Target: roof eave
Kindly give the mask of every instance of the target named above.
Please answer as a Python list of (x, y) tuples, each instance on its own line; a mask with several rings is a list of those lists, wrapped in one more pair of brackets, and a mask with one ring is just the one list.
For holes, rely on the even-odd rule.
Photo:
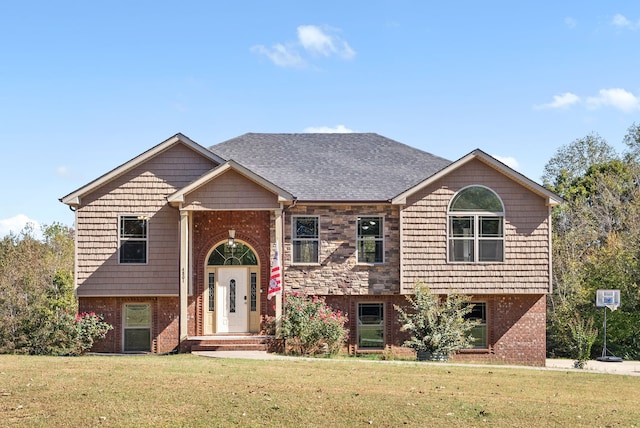
[(501, 162), (479, 149), (477, 149), (449, 165), (411, 188), (400, 194), (392, 199), (392, 203), (402, 205), (406, 204), (407, 198), (411, 195), (466, 164), (472, 160), (477, 159), (495, 169), (513, 180), (518, 182), (540, 196), (546, 199), (546, 204), (551, 207), (556, 206), (562, 203), (563, 199), (559, 196)]
[(181, 133), (178, 133), (173, 136), (121, 165), (103, 175), (84, 186), (59, 199), (61, 202), (71, 206), (80, 206), (82, 196), (90, 193), (105, 184), (118, 177), (149, 159), (178, 143), (183, 143), (193, 150), (214, 162), (220, 164), (226, 161), (204, 147), (195, 142)]
[(284, 203), (291, 202), (295, 199), (294, 195), (265, 179), (247, 168), (232, 160), (230, 160), (204, 174), (193, 182), (175, 192), (167, 197), (167, 201), (174, 206), (184, 203), (186, 195), (205, 184), (216, 178), (229, 170), (233, 170), (266, 189), (277, 195), (279, 203)]

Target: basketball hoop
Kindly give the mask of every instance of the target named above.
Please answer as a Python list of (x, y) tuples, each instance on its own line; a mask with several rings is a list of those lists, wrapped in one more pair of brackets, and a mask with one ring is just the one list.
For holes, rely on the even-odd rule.
[(596, 295), (596, 307), (604, 307), (604, 318), (603, 327), (604, 331), (603, 336), (603, 348), (601, 357), (596, 358), (598, 361), (609, 362), (623, 362), (622, 358), (612, 355), (607, 355), (607, 313), (606, 309), (608, 308), (612, 311), (615, 311), (620, 305), (620, 290), (597, 290)]

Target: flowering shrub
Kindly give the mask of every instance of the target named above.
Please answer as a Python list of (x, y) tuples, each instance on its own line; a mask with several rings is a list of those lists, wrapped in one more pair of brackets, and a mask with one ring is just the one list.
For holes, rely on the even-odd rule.
[(95, 314), (94, 312), (85, 313), (78, 313), (75, 318), (75, 327), (77, 335), (76, 345), (77, 349), (76, 353), (82, 354), (91, 349), (95, 340), (100, 339), (104, 339), (108, 331), (110, 331), (113, 327), (109, 324), (105, 322), (103, 316)]
[(324, 298), (316, 296), (310, 297), (304, 294), (296, 293), (289, 293), (285, 294), (284, 311), (282, 318), (282, 334), (294, 353), (302, 355), (312, 355), (321, 353), (336, 354), (348, 336), (348, 329), (344, 327), (348, 321), (347, 316), (340, 311), (333, 311), (325, 302)]

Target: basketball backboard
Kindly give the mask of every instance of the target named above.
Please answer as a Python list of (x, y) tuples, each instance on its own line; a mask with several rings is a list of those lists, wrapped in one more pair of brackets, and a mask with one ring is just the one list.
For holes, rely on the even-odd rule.
[(620, 306), (620, 290), (616, 289), (612, 290), (597, 290), (596, 295), (596, 307), (607, 307), (612, 310), (614, 310)]

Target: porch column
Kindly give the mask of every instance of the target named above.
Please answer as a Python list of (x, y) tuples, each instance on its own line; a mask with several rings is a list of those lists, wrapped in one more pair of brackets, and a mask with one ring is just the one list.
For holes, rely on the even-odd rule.
[(189, 222), (190, 212), (180, 210), (180, 278), (179, 301), (179, 330), (180, 342), (186, 340), (188, 335), (188, 298), (189, 284), (191, 280), (190, 270), (189, 249), (190, 235), (189, 237), (190, 226)]
[(275, 230), (276, 240), (279, 244), (279, 261), (281, 276), (281, 286), (282, 290), (281, 293), (275, 296), (275, 306), (276, 328), (276, 337), (280, 337), (281, 329), (281, 320), (283, 307), (284, 285), (284, 267), (282, 262), (283, 260), (284, 241), (283, 226), (283, 209), (281, 203), (281, 208), (275, 210)]

